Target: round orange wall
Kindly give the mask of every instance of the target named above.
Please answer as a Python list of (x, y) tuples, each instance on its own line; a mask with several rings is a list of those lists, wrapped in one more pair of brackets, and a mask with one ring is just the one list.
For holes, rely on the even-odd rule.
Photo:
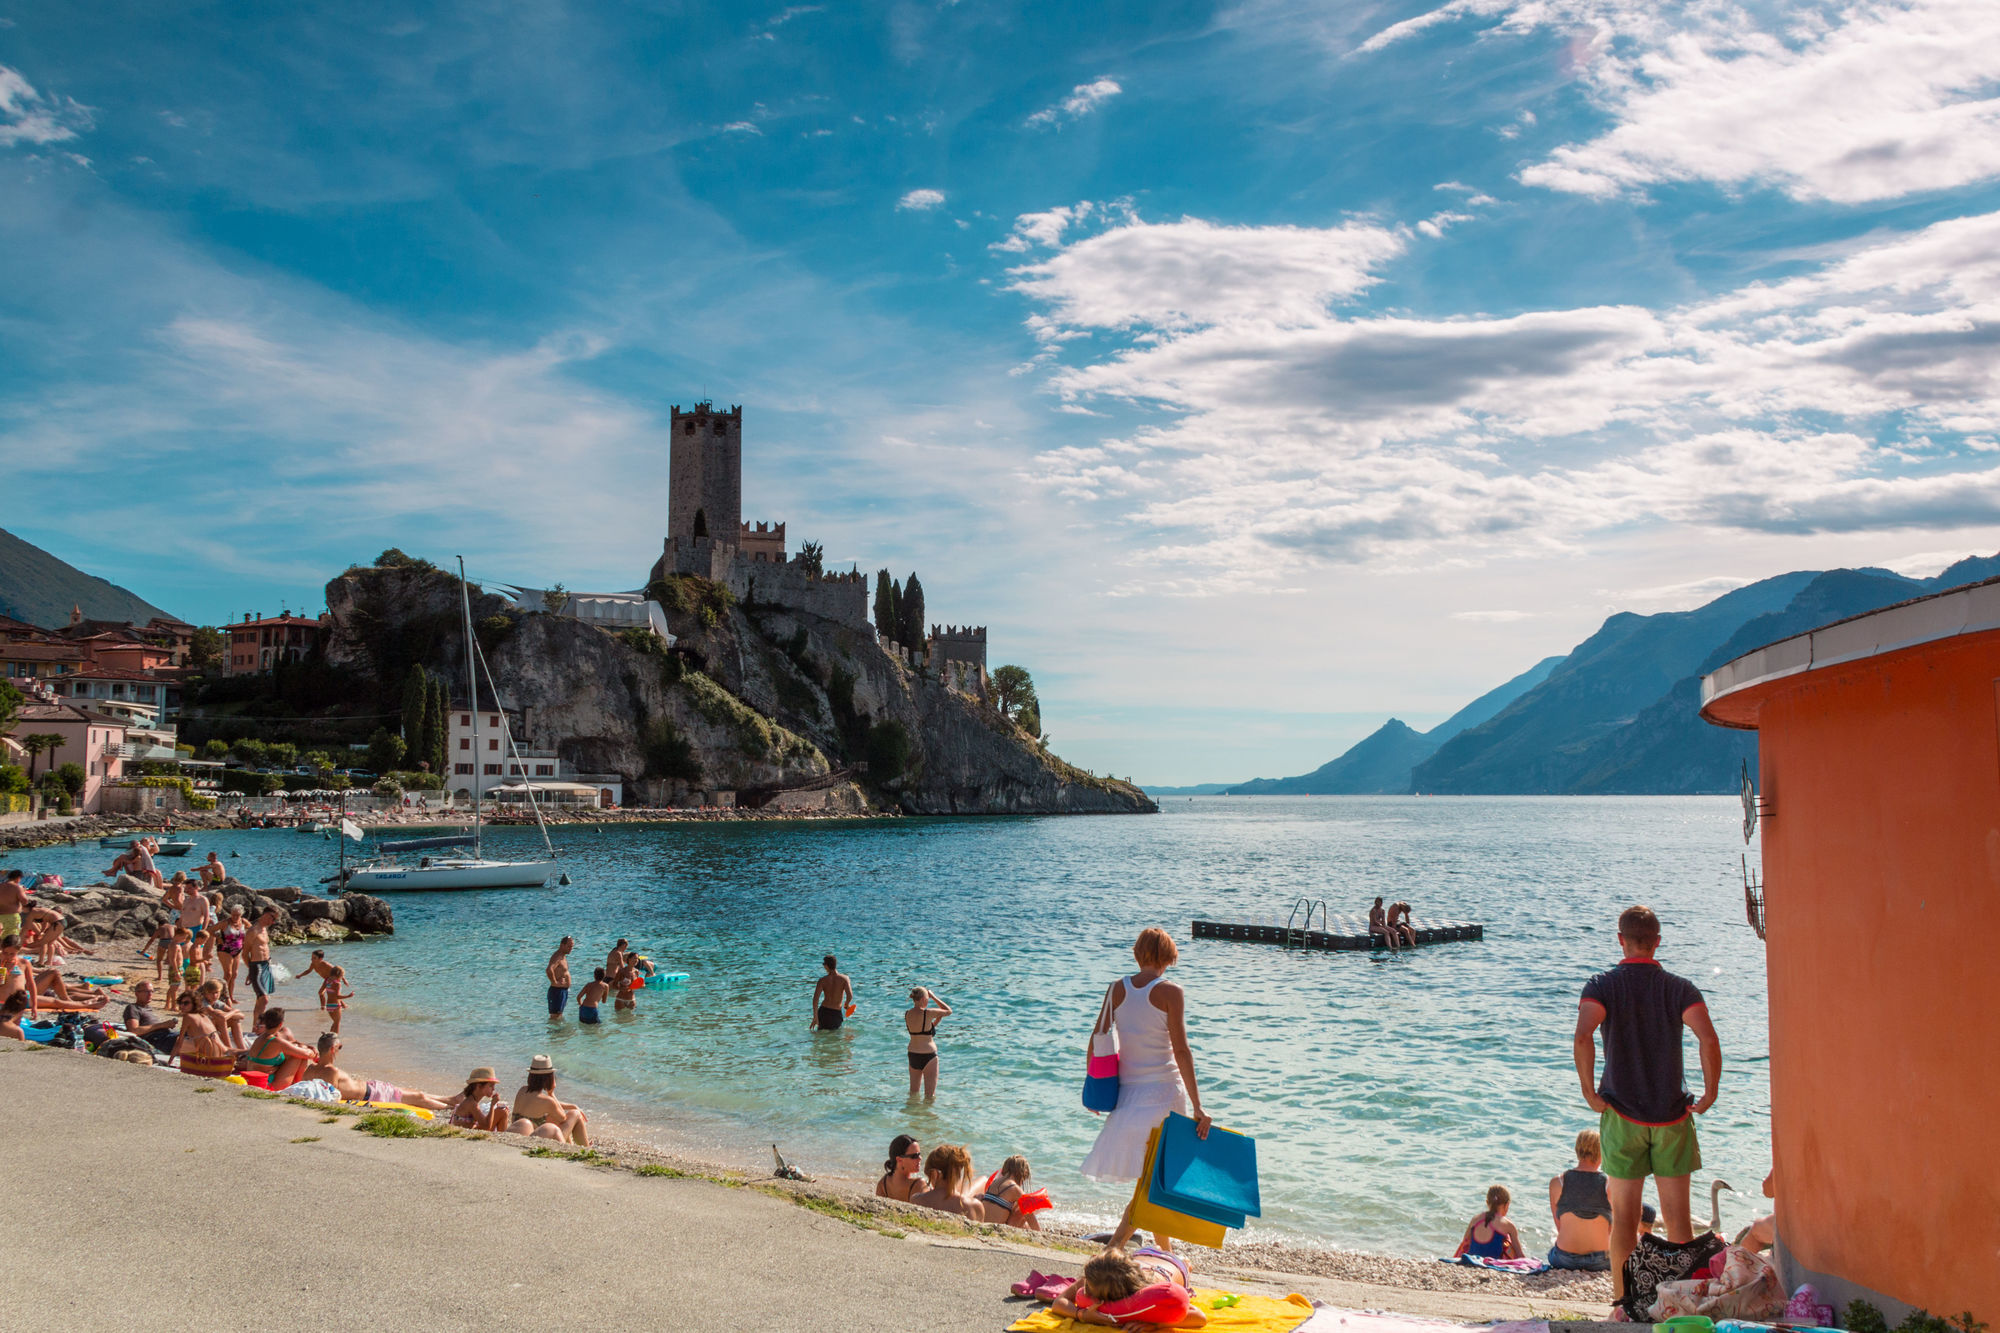
[(1821, 668), (1745, 692), (1757, 706), (1762, 792), (1773, 809), (1764, 827), (1773, 1133), (1782, 1240), (1795, 1263), (1941, 1314), (1969, 1310), (2000, 1325), (2000, 822), (2000, 631), (1932, 643), (1840, 667)]

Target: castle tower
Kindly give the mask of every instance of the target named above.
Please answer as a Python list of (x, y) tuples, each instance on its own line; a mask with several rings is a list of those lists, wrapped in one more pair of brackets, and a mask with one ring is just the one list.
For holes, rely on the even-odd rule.
[(685, 413), (676, 405), (671, 408), (669, 530), (667, 543), (670, 549), (677, 540), (701, 536), (731, 547), (737, 544), (741, 528), (741, 472), (742, 408), (737, 405), (725, 414), (704, 400)]

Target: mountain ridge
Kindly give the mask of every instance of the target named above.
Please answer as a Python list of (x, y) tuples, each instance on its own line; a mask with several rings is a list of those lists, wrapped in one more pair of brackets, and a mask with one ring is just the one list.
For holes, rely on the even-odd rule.
[(153, 618), (179, 619), (105, 579), (88, 574), (4, 529), (0, 529), (0, 614), (51, 630), (70, 625), (72, 607), (79, 608), (85, 619), (143, 625)]

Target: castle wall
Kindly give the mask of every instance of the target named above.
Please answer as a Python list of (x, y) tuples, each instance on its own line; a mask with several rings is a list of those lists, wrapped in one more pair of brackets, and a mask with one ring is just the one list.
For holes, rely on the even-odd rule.
[(851, 626), (873, 629), (869, 610), (869, 582), (864, 574), (826, 574), (815, 577), (795, 563), (777, 565), (737, 559), (730, 565), (726, 582), (740, 602), (772, 605), (808, 613)]
[(670, 430), (669, 538), (694, 539), (697, 513), (703, 516), (709, 538), (733, 544), (741, 529), (741, 442), (742, 418), (740, 405), (725, 414), (703, 403), (685, 414), (676, 406), (671, 409)]

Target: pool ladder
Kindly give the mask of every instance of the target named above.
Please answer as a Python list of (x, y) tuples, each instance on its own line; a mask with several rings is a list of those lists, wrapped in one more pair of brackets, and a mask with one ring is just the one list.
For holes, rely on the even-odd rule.
[[(1317, 900), (1301, 897), (1294, 904), (1286, 922), (1284, 943), (1287, 948), (1305, 944), (1307, 935), (1311, 930), (1314, 907), (1318, 908), (1323, 933), (1331, 933), (1326, 899)], [(1303, 908), (1304, 914), (1303, 927), (1295, 930), (1293, 923)]]

